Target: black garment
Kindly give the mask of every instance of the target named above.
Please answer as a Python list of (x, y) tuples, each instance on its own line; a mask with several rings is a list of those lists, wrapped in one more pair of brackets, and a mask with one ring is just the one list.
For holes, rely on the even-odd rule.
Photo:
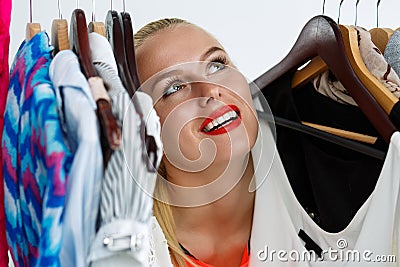
[[(357, 211), (373, 191), (383, 165), (383, 161), (362, 154), (281, 126), (276, 126), (277, 132), (277, 147), (292, 188), (297, 198), (303, 207), (318, 224), (323, 229), (329, 232), (337, 232), (344, 229), (350, 222)], [(271, 108), (273, 115), (278, 116), (298, 122), (304, 121), (365, 134), (373, 136), (379, 136), (376, 131), (358, 107), (342, 104), (318, 93), (311, 83), (299, 89), (291, 89), (292, 74), (288, 74), (262, 90)], [(372, 147), (387, 151), (387, 145), (380, 139)]]

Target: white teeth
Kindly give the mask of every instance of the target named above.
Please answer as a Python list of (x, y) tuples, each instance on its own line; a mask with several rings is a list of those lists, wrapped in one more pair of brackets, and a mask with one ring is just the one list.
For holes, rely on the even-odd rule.
[(225, 121), (229, 119), (230, 119), (230, 117), (228, 113), (225, 113), (223, 116), (223, 118)]
[(204, 127), (204, 131), (207, 132), (208, 132), (212, 129), (217, 127), (221, 127), (226, 125), (230, 123), (235, 119), (237, 118), (237, 115), (235, 111), (230, 111), (226, 113), (217, 118), (210, 122)]

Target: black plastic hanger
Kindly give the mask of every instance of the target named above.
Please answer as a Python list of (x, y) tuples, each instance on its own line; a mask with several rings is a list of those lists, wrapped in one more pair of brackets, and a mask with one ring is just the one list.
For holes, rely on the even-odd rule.
[[(140, 104), (136, 100), (134, 94), (140, 85), (138, 80), (136, 80), (138, 86), (136, 86), (132, 78), (130, 69), (129, 68), (126, 54), (125, 39), (123, 27), (124, 23), (123, 22), (122, 16), (115, 11), (111, 10), (107, 13), (106, 24), (106, 35), (113, 48), (115, 60), (117, 64), (118, 72), (120, 78), (130, 97), (141, 120), (141, 136), (144, 136), (144, 141), (146, 146), (148, 158), (147, 163), (147, 167), (149, 171), (154, 172), (156, 171), (154, 167), (158, 161), (157, 148), (156, 142), (153, 136), (147, 135), (146, 124), (143, 117), (143, 113)], [(133, 39), (133, 34), (132, 37), (132, 49), (134, 52)], [(132, 72), (137, 74), (136, 68)], [(136, 67), (136, 63), (131, 66)], [(130, 24), (131, 30), (133, 26)]]
[(342, 36), (338, 25), (330, 18), (326, 16), (320, 15), (311, 19), (303, 28), (296, 42), (286, 57), (279, 63), (259, 77), (254, 82), (261, 90), (285, 74), (294, 71), (299, 67), (316, 56), (320, 56), (335, 76), (347, 89), (362, 111), (384, 140), (389, 143), (391, 135), (397, 130), (386, 114), (359, 79), (352, 68), (345, 50)]
[[(78, 56), (83, 74), (85, 75), (87, 79), (98, 76), (97, 72), (92, 62), (89, 44), (87, 25), (84, 11), (80, 9), (74, 9), (71, 19), (71, 31), (72, 38), (70, 38), (71, 48)], [(116, 120), (112, 112), (110, 102), (101, 98), (96, 101), (97, 105), (97, 113), (102, 133), (102, 139), (101, 137), (102, 144), (104, 167), (105, 168), (113, 150), (119, 147), (121, 139), (121, 133)]]

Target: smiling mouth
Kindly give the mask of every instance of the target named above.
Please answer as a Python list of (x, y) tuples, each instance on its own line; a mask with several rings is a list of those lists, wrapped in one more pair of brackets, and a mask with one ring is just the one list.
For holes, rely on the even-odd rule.
[(212, 135), (216, 135), (225, 133), (237, 127), (241, 123), (241, 119), (240, 112), (238, 107), (234, 105), (226, 105), (210, 114), (209, 118), (205, 119), (200, 128), (200, 131), (206, 134)]

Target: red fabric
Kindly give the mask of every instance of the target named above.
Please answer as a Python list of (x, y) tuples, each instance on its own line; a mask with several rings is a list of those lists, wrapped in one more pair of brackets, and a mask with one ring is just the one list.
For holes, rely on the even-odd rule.
[[(242, 259), (239, 267), (248, 267), (249, 265), (249, 255), (248, 246), (246, 246), (242, 256)], [(203, 262), (194, 258), (189, 256), (192, 261), (197, 265), (195, 266), (204, 267), (214, 267), (214, 266)], [(193, 265), (187, 262), (187, 266), (189, 267), (193, 267)]]
[[(4, 123), (4, 113), (9, 82), (9, 67), (8, 63), (9, 49), (10, 36), (9, 31), (11, 14), (12, 0), (0, 0), (0, 70), (0, 140), (2, 139), (2, 135)], [(4, 180), (1, 153), (0, 154), (0, 267), (4, 267), (8, 266), (8, 246), (6, 238), (6, 233), (4, 201)]]

